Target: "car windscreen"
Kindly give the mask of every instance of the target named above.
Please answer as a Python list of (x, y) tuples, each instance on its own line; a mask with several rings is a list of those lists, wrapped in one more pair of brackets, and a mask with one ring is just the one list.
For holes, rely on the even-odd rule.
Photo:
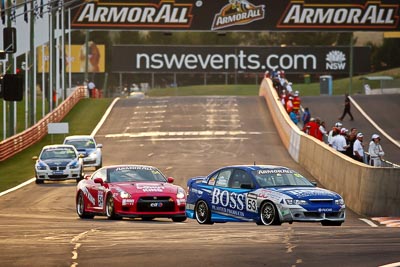
[(81, 140), (66, 140), (65, 143), (66, 144), (75, 146), (75, 148), (80, 149), (91, 149), (96, 147), (95, 144), (95, 142), (91, 139), (85, 139)]
[(77, 156), (74, 150), (70, 148), (52, 148), (44, 150), (41, 154), (40, 157), (41, 160), (58, 159), (73, 159), (77, 157)]
[(166, 182), (166, 179), (160, 171), (154, 168), (142, 166), (121, 166), (123, 167), (109, 168), (107, 171), (108, 182), (144, 182), (142, 181), (149, 182)]
[(291, 186), (298, 186), (315, 187), (312, 183), (300, 174), (292, 170), (284, 169), (263, 169), (259, 170), (252, 171), (252, 173), (256, 179), (257, 183), (262, 187), (270, 187)]

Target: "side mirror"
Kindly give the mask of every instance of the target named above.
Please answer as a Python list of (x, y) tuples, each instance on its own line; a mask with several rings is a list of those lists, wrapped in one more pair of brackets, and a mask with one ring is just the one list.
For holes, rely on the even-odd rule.
[(96, 148), (97, 147), (98, 148), (102, 148), (104, 146), (101, 144), (97, 144)]
[(92, 175), (87, 174), (85, 175), (84, 176), (85, 181), (86, 180), (90, 179), (90, 176)]
[(38, 160), (38, 156), (34, 156), (33, 155), (32, 160)]
[(84, 155), (83, 154), (79, 154), (78, 158), (79, 157), (80, 158), (84, 158)]
[(95, 178), (94, 181), (94, 183), (98, 183), (102, 185), (103, 185), (104, 182), (102, 178)]
[(174, 182), (174, 178), (172, 177), (168, 177), (167, 180), (168, 183), (173, 183)]

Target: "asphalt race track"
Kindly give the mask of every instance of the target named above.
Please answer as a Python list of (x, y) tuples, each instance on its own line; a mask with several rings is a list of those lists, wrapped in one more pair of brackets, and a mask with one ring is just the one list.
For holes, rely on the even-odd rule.
[[(376, 267), (400, 261), (400, 241), (398, 229), (365, 223), (362, 217), (348, 210), (346, 222), (340, 227), (326, 227), (313, 223), (296, 223), (273, 227), (258, 226), (254, 223), (228, 223), (203, 226), (192, 220), (177, 224), (165, 218), (148, 222), (137, 219), (126, 219), (119, 221), (112, 221), (96, 216), (93, 220), (80, 220), (75, 211), (74, 198), (76, 183), (69, 182), (50, 182), (39, 185), (32, 183), (18, 190), (0, 197), (0, 266), (186, 266), (349, 266)], [(105, 122), (96, 135), (97, 141), (103, 144), (104, 165), (129, 163), (153, 165), (159, 168), (165, 175), (175, 177), (175, 183), (184, 186), (189, 177), (206, 174), (221, 166), (233, 164), (276, 164), (288, 166), (315, 181), (308, 173), (291, 159), (280, 140), (263, 99), (255, 97), (188, 97), (136, 99), (122, 99), (116, 103)]]
[[(400, 143), (400, 125), (398, 115), (400, 112), (400, 94), (385, 94), (381, 95), (356, 95), (352, 96), (353, 99), (364, 112), (382, 129), (398, 143)], [(368, 151), (368, 145), (371, 140), (372, 134), (376, 133), (380, 134), (382, 147), (385, 152), (385, 159), (396, 164), (400, 164), (400, 148), (394, 144), (383, 135), (382, 131), (370, 123), (357, 108), (356, 106), (352, 105), (351, 108), (352, 115), (354, 116), (354, 121), (350, 121), (350, 117), (347, 114), (342, 122), (344, 127), (348, 129), (357, 128), (359, 132), (364, 133), (364, 142), (365, 150)], [(315, 97), (305, 96), (301, 98), (303, 107), (309, 107), (312, 117), (319, 117), (326, 122), (327, 131), (337, 122), (343, 111), (344, 96), (321, 96)]]

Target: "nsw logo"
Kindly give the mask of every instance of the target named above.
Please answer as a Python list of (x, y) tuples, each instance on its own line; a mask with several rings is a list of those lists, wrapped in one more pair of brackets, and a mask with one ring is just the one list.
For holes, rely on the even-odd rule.
[(346, 56), (342, 51), (336, 50), (332, 50), (334, 51), (330, 51), (326, 56), (326, 69), (329, 70), (344, 70), (346, 66)]

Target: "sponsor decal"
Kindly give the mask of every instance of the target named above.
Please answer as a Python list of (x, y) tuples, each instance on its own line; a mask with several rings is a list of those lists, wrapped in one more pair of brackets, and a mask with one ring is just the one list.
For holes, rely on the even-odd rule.
[(368, 1), (363, 5), (359, 5), (352, 3), (347, 4), (325, 3), (322, 0), (320, 4), (315, 2), (307, 4), (302, 1), (291, 1), (282, 15), (277, 25), (277, 28), (312, 28), (321, 30), (325, 28), (346, 29), (350, 28), (357, 29), (361, 29), (366, 28), (371, 29), (396, 29), (399, 21), (398, 11), (399, 5), (391, 4), (382, 4), (381, 1)]
[(265, 189), (260, 189), (253, 192), (256, 193), (258, 197), (259, 198), (264, 199), (268, 199), (274, 202), (275, 203), (279, 203), (284, 195), (284, 194), (276, 192), (271, 190)]
[(153, 171), (154, 169), (150, 167), (140, 166), (128, 166), (124, 167), (119, 167), (114, 170), (116, 171), (133, 170), (146, 170)]
[(73, 19), (72, 26), (83, 26), (100, 27), (104, 28), (109, 27), (128, 27), (133, 28), (137, 27), (142, 28), (190, 28), (192, 20), (192, 10), (193, 4), (189, 3), (179, 4), (172, 0), (160, 0), (159, 4), (147, 3), (135, 3), (134, 1), (121, 3), (116, 2), (88, 1), (83, 5), (81, 7)]
[(327, 191), (315, 190), (299, 190), (293, 189), (295, 190), (290, 190), (289, 192), (299, 198), (309, 197), (314, 196), (331, 196), (333, 195), (326, 192)]
[(216, 205), (216, 206), (220, 205), (225, 208), (229, 208), (234, 209), (243, 210), (245, 206), (244, 202), (245, 200), (245, 195), (243, 194), (239, 194), (235, 192), (230, 192), (226, 190), (221, 190), (218, 188), (214, 188), (213, 192), (212, 193), (212, 199), (211, 204)]
[(163, 203), (161, 202), (153, 202), (155, 203), (150, 203), (150, 207), (156, 208), (160, 208), (163, 207)]
[(136, 185), (137, 189), (142, 190), (144, 192), (162, 192), (164, 191), (164, 187), (160, 185), (144, 184), (138, 184)]
[(331, 208), (320, 208), (319, 207), (318, 212), (331, 212), (334, 210)]
[(326, 69), (329, 70), (344, 70), (346, 66), (346, 57), (344, 53), (340, 51), (336, 50), (332, 50), (334, 51), (330, 51), (326, 56)]
[(85, 186), (82, 190), (84, 195), (86, 196), (90, 203), (94, 206), (95, 204), (95, 199), (90, 193), (89, 191)]
[(263, 5), (256, 6), (246, 0), (229, 0), (229, 3), (222, 8), (219, 13), (216, 14), (212, 25), (212, 30), (216, 30), (238, 25), (243, 25), (248, 24), (254, 21), (264, 19), (265, 15), (265, 11), (264, 10), (265, 6)]
[(126, 206), (130, 205), (130, 206), (134, 205), (134, 199), (122, 199), (122, 205)]
[(225, 213), (232, 215), (240, 216), (244, 217), (244, 210), (257, 213), (257, 198), (254, 194), (250, 194), (246, 196), (246, 194), (239, 194), (235, 192), (231, 192), (226, 190), (221, 190), (215, 187), (212, 193), (212, 198), (211, 202), (213, 210)]
[(294, 171), (286, 169), (265, 169), (263, 170), (259, 170), (258, 173), (259, 175), (268, 174), (285, 174), (294, 173)]

